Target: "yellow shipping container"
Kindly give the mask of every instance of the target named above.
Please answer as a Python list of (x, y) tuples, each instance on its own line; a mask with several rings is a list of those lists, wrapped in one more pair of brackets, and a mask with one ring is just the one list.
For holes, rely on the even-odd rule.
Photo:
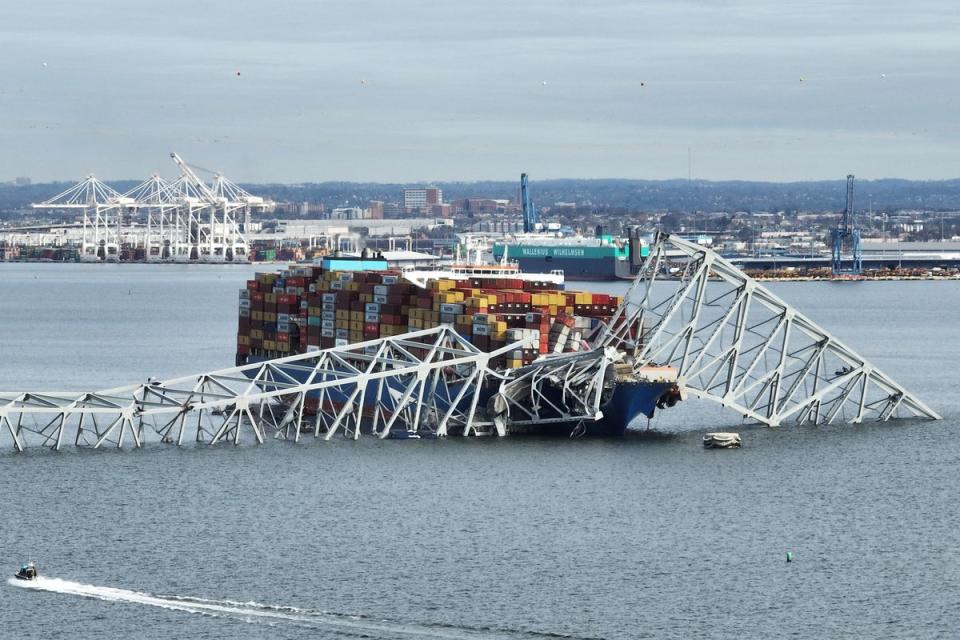
[(447, 291), (454, 288), (456, 284), (456, 281), (447, 279), (439, 279), (431, 282), (431, 290), (440, 292)]
[(261, 321), (262, 323), (263, 319), (263, 312), (261, 311), (255, 310), (251, 312), (251, 316), (252, 320)]
[(276, 342), (271, 340), (264, 340), (263, 343), (263, 348), (266, 350), (271, 351), (275, 351), (276, 349)]
[(363, 336), (362, 331), (354, 331), (350, 330), (349, 337), (350, 342), (359, 342), (363, 341)]
[(266, 322), (276, 322), (276, 318), (277, 314), (274, 312), (264, 312), (263, 317), (263, 321)]
[(290, 345), (284, 342), (278, 342), (277, 345), (277, 350), (281, 352), (288, 352), (290, 349)]
[(364, 322), (364, 312), (360, 311), (350, 311), (350, 318), (351, 322)]
[(344, 290), (351, 291), (355, 291), (353, 292), (359, 291), (359, 283), (351, 282), (349, 282), (344, 285)]
[(349, 329), (350, 323), (349, 319), (345, 318), (338, 318), (335, 322), (335, 328), (344, 329)]
[(362, 332), (364, 328), (364, 323), (361, 321), (356, 321), (352, 320), (349, 327), (351, 331), (357, 331)]
[(463, 292), (457, 291), (448, 291), (441, 293), (435, 297), (435, 305), (437, 301), (446, 304), (453, 304), (462, 302), (464, 300), (464, 296)]
[(373, 302), (373, 294), (369, 293), (360, 293), (358, 297), (360, 301), (366, 303)]

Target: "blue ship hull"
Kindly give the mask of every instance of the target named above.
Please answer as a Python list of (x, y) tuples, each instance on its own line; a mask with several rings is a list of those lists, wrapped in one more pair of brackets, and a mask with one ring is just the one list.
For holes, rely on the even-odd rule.
[[(648, 381), (643, 380), (621, 382), (616, 385), (609, 397), (600, 407), (604, 417), (595, 421), (552, 422), (539, 424), (508, 427), (510, 434), (523, 434), (568, 437), (573, 434), (594, 437), (607, 437), (622, 436), (633, 421), (641, 417), (652, 418), (661, 400), (675, 389), (675, 384), (667, 381)], [(481, 388), (478, 406), (485, 407), (490, 399), (497, 391), (496, 387)], [(334, 403), (346, 401), (346, 396), (335, 390), (330, 390), (327, 397)], [(292, 369), (285, 372), (301, 382), (306, 382), (307, 372)], [(309, 410), (311, 398), (315, 407), (319, 399), (319, 392), (309, 392), (307, 396), (307, 406)], [(250, 355), (247, 364), (253, 364), (267, 359), (259, 356)], [(372, 382), (365, 397), (371, 398), (376, 392), (376, 384)], [(562, 401), (562, 391), (558, 389), (556, 398), (549, 398), (558, 406)], [(384, 389), (383, 401), (388, 402), (389, 393)], [(464, 405), (469, 403), (465, 398)], [(256, 372), (250, 371), (251, 376)]]

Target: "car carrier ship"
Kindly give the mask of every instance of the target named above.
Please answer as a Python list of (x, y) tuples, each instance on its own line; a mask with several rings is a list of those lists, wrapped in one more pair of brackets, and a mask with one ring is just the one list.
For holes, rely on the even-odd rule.
[(515, 235), (493, 245), (492, 252), (494, 259), (498, 261), (508, 260), (515, 263), (524, 271), (538, 271), (561, 270), (567, 281), (592, 281), (626, 279), (631, 278), (632, 268), (649, 254), (649, 246), (639, 238), (622, 239), (601, 233), (595, 236), (558, 236), (554, 234), (530, 233)]
[[(586, 339), (614, 314), (622, 299), (614, 295), (567, 290), (555, 274), (521, 274), (514, 268), (477, 268), (455, 267), (439, 272), (391, 269), (386, 261), (375, 257), (328, 257), (318, 265), (293, 265), (281, 272), (259, 273), (240, 292), (237, 355), (238, 365), (363, 342), (447, 324), (481, 351), (492, 352), (524, 339), (530, 347), (509, 351), (490, 360), (490, 368), (498, 370), (521, 370), (554, 357), (590, 349)], [(603, 419), (590, 423), (587, 435), (620, 435), (638, 416), (652, 417), (657, 407), (672, 406), (679, 398), (675, 371), (661, 367), (638, 377), (629, 368), (612, 365), (606, 375), (609, 388), (602, 407)], [(571, 435), (578, 426), (558, 421), (524, 427), (523, 433)], [(306, 411), (316, 411), (318, 399), (307, 396)], [(546, 402), (565, 403), (562, 388), (553, 398), (544, 398)], [(284, 373), (299, 380), (306, 373), (293, 369)], [(496, 395), (493, 388), (482, 399), (482, 403)]]

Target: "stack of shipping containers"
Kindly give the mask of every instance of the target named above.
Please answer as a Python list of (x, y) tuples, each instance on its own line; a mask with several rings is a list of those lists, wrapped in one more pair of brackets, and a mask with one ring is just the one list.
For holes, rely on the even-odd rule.
[(492, 366), (514, 368), (530, 363), (542, 354), (578, 351), (583, 339), (599, 322), (607, 320), (621, 302), (619, 296), (562, 290), (553, 285), (510, 278), (435, 279), (422, 289), (402, 279), (398, 271), (330, 271), (317, 266), (293, 266), (279, 273), (258, 273), (240, 293), (237, 360), (244, 363), (251, 356), (263, 359), (351, 344), (447, 324), (480, 349), (486, 352), (529, 337), (536, 347), (511, 351)]

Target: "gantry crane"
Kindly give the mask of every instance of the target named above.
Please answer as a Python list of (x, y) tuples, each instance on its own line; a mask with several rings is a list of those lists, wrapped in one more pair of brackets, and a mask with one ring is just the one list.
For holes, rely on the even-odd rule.
[[(833, 275), (850, 274), (859, 276), (862, 272), (862, 255), (860, 243), (861, 235), (859, 229), (855, 228), (853, 216), (853, 199), (854, 175), (847, 175), (846, 196), (846, 204), (842, 219), (838, 227), (832, 230), (832, 259), (831, 263)], [(852, 262), (849, 267), (845, 267), (842, 255), (844, 241), (849, 237), (852, 254)]]

